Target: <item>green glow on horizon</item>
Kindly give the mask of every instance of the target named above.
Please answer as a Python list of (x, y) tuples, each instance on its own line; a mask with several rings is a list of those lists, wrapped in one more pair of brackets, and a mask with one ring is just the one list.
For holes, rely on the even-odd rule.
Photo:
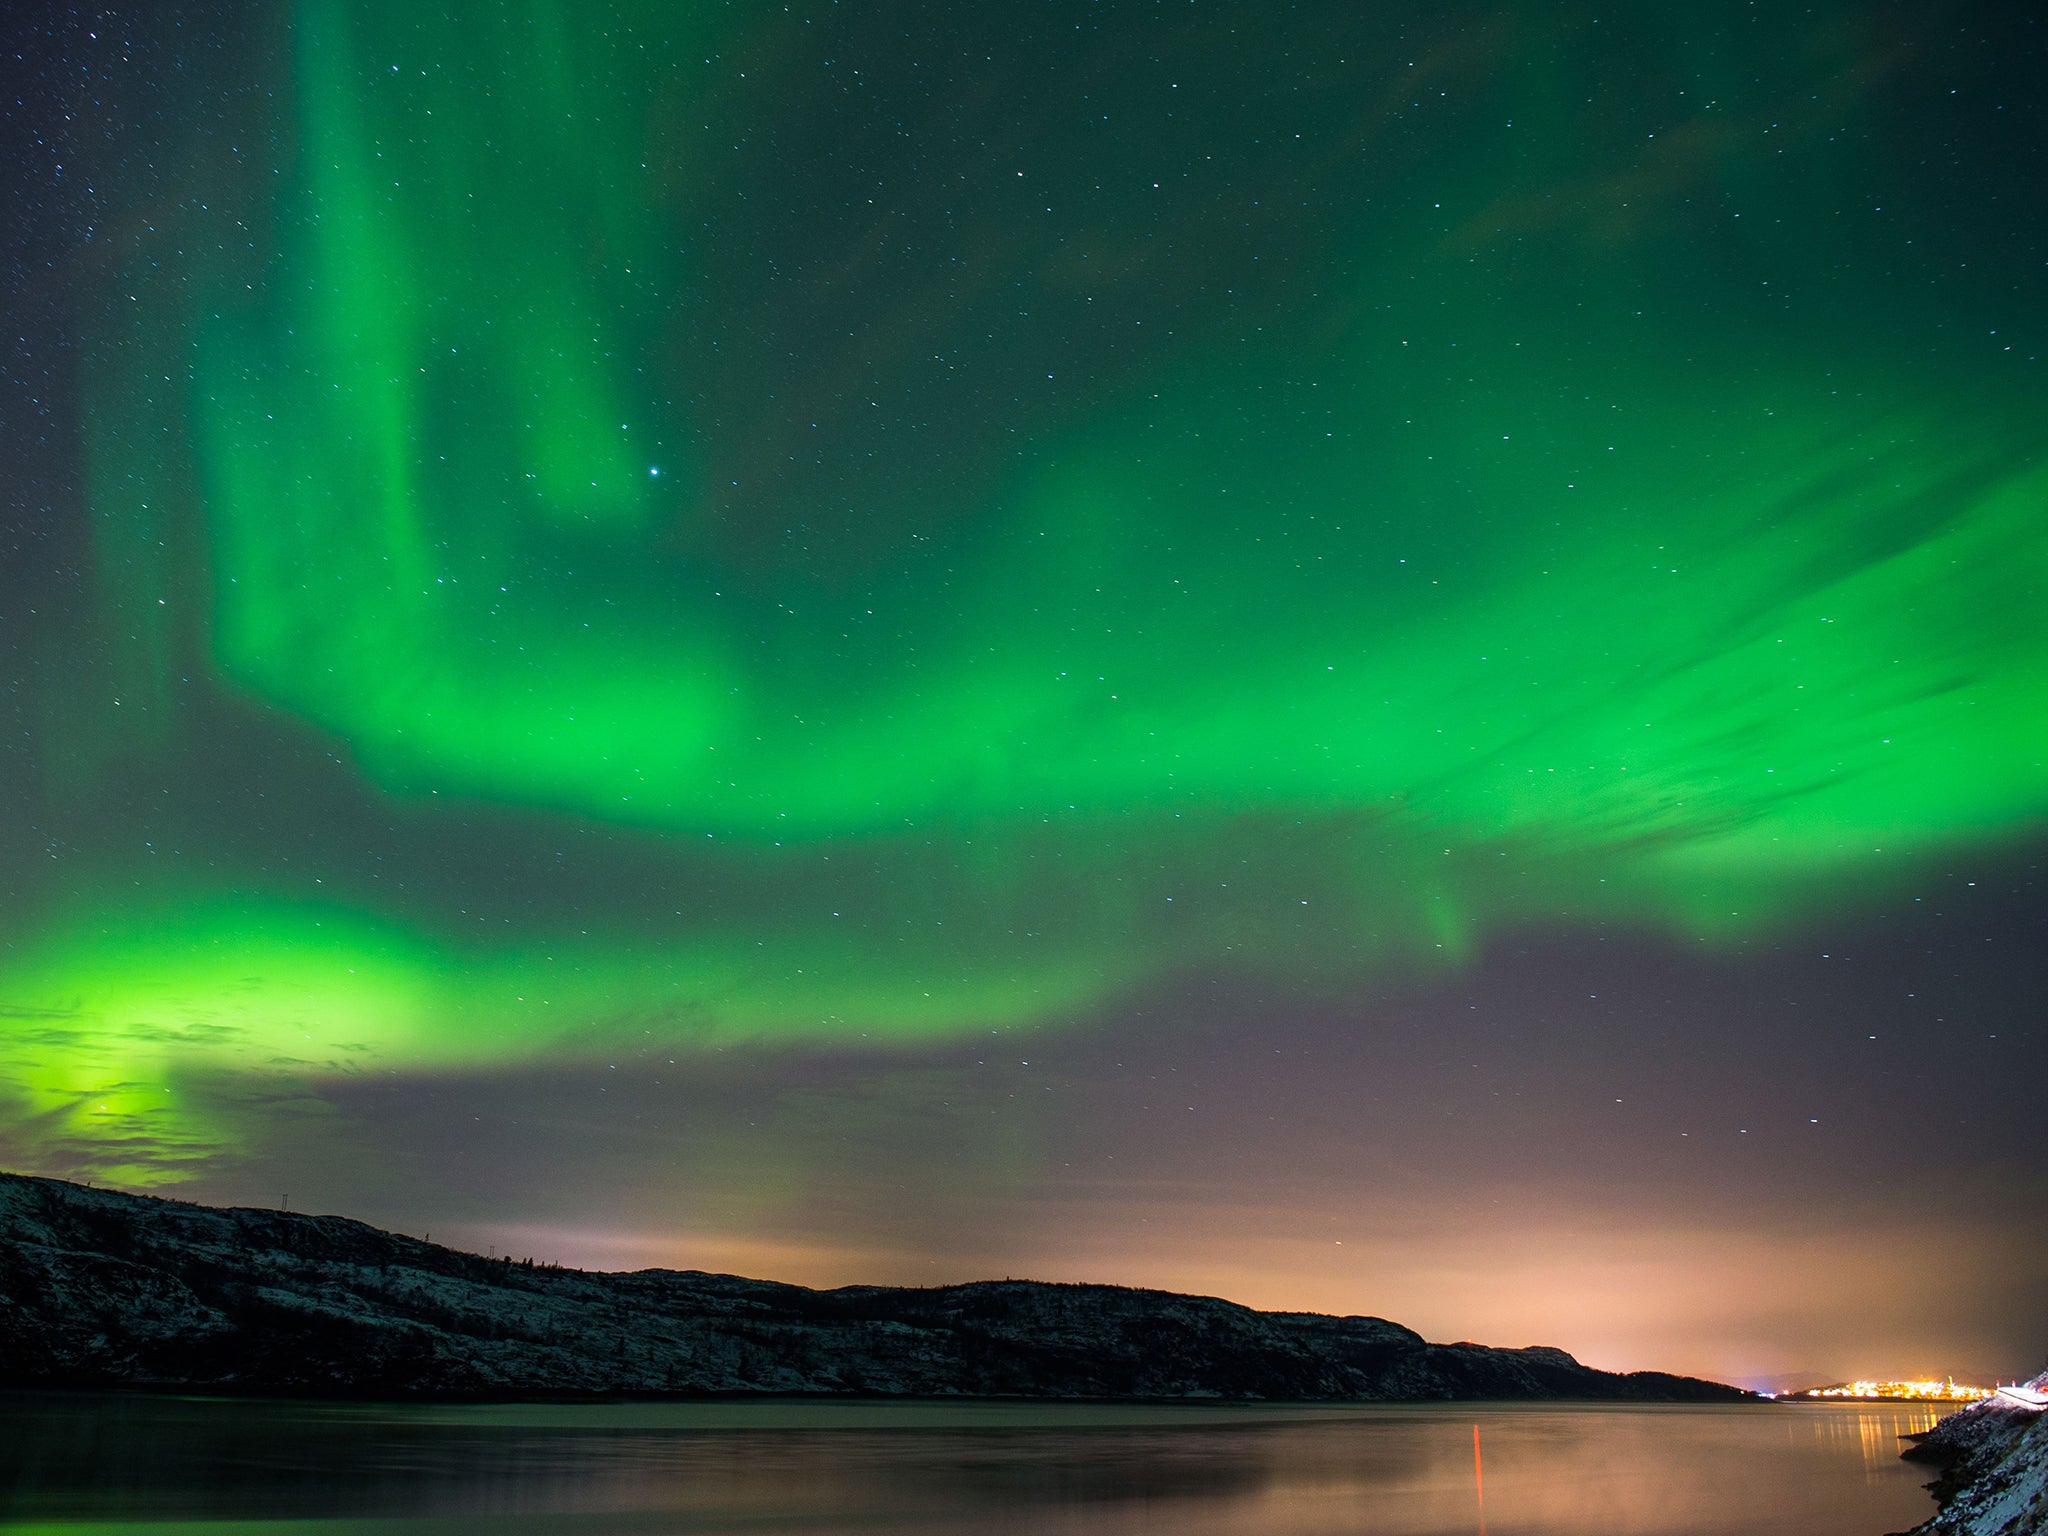
[(628, 1046), (673, 1048), (801, 1032), (858, 1038), (872, 1032), (903, 1040), (954, 1029), (962, 1017), (1007, 1026), (1088, 996), (1097, 979), (936, 970), (875, 1000), (857, 946), (808, 939), (800, 956), (728, 946), (624, 954), (585, 935), (560, 934), (541, 947), (456, 946), (329, 903), (218, 898), (124, 911), (120, 926), (76, 927), (7, 977), (11, 1030), (6, 1101), (11, 1120), (36, 1126), (42, 1148), (80, 1169), (138, 1184), (161, 1183), (234, 1148), (241, 1131), (261, 1122), (261, 1109), (190, 1111), (185, 1087), (192, 1078), (232, 1077), (290, 1085), (394, 1071), (429, 1072), (489, 1062), (508, 1066), (553, 1053), (590, 1061)]
[[(1328, 337), (1163, 350), (924, 534), (881, 527), (856, 561), (737, 557), (719, 527), (746, 487), (712, 483), (719, 435), (690, 412), (691, 371), (730, 366), (691, 349), (677, 310), (704, 297), (696, 101), (673, 62), (716, 50), (718, 28), (650, 2), (612, 7), (613, 28), (582, 25), (585, 8), (530, 0), (515, 26), (327, 0), (296, 12), (295, 141), (261, 210), (270, 264), (238, 290), (223, 260), (193, 338), (189, 434), (209, 586), (202, 661), (226, 687), (333, 737), (388, 803), (452, 822), (474, 801), (608, 825), (660, 852), (694, 901), (675, 926), (596, 934), (544, 915), (486, 943), (398, 904), (354, 870), (328, 905), (244, 868), (129, 897), (112, 856), (0, 966), (0, 1001), (31, 1019), (0, 1067), (48, 1146), (119, 1145), (97, 1115), (166, 1153), (78, 1160), (143, 1182), (234, 1149), (242, 1129), (165, 1106), (184, 1070), (434, 1070), (600, 1051), (621, 1038), (899, 1040), (1075, 1017), (1164, 977), (1219, 964), (1322, 985), (1386, 966), (1454, 962), (1514, 923), (1632, 922), (1711, 940), (1755, 933), (1896, 885), (1928, 855), (2007, 840), (2048, 813), (2048, 546), (2036, 395), (1842, 348), (1846, 390), (1757, 321), (1737, 362), (1706, 343), (1675, 367), (1672, 338), (1563, 248), (1511, 313), (1491, 303), (1448, 227), (1422, 230), (1366, 197), (1342, 215), (1325, 308), (1351, 317)], [(103, 560), (159, 528), (142, 510), (170, 473), (110, 430), (94, 443)], [(162, 679), (177, 645), (153, 615), (126, 630)]]

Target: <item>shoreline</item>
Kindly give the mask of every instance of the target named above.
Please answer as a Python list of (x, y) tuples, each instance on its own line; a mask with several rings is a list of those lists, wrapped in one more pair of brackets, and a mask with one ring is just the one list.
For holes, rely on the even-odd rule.
[[(1900, 1536), (2037, 1536), (2048, 1531), (2048, 1412), (2001, 1393), (1949, 1415), (1928, 1432), (1907, 1437), (1912, 1442), (1901, 1456), (1938, 1467), (1941, 1473), (1929, 1487), (1940, 1508), (1934, 1517)], [(2048, 1391), (2048, 1370), (2020, 1387), (2033, 1394)]]

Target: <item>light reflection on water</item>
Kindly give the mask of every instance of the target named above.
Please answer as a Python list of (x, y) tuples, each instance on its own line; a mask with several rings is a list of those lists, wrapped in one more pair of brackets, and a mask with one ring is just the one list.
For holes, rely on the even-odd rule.
[(1900, 1435), (1930, 1428), (1941, 1412), (1916, 1404), (1686, 1406), (1474, 1405), (1255, 1408), (775, 1403), (384, 1407), (68, 1396), (0, 1398), (0, 1531), (197, 1533), (233, 1519), (238, 1536), (448, 1536), (467, 1531), (562, 1536), (747, 1533), (1002, 1532), (1030, 1536), (1582, 1536), (1881, 1536), (1931, 1514), (1924, 1471), (1899, 1461)]

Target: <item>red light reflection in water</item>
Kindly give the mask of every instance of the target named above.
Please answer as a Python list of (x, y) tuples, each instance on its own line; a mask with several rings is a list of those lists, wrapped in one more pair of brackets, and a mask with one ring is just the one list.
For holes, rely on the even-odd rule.
[(1487, 1532), (1484, 1511), (1483, 1468), (1479, 1427), (1475, 1422), (1473, 1429), (1475, 1484), (1478, 1513), (1478, 1536), (1487, 1536)]

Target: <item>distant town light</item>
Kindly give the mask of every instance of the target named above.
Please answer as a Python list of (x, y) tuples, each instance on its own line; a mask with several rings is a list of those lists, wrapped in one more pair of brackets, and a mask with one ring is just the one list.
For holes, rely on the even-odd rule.
[(1958, 1384), (1952, 1378), (1944, 1380), (1891, 1381), (1862, 1380), (1809, 1390), (1794, 1395), (1814, 1399), (1904, 1400), (1973, 1402), (1988, 1399), (1994, 1395), (1996, 1389)]

